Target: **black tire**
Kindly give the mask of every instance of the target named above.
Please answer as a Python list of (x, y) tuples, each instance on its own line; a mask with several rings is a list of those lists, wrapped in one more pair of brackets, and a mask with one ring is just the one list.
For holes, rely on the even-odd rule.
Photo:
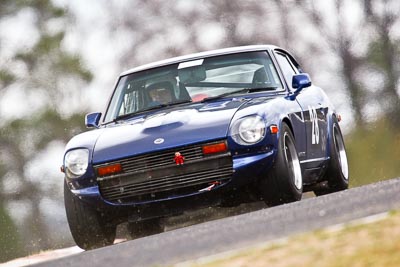
[(101, 217), (100, 213), (75, 196), (69, 189), (66, 183), (64, 183), (64, 200), (67, 218), (72, 236), (77, 245), (84, 250), (89, 250), (113, 244), (116, 234), (116, 226), (106, 226)]
[(303, 184), (302, 173), (293, 135), (290, 128), (286, 123), (282, 123), (279, 133), (278, 149), (275, 163), (265, 178), (261, 180), (260, 189), (264, 200), (268, 206), (272, 206), (297, 201), (301, 199), (303, 190)]
[(327, 186), (313, 191), (318, 196), (340, 191), (347, 189), (349, 185), (349, 172), (346, 151), (342, 134), (338, 123), (335, 117), (334, 119), (332, 129), (332, 139), (330, 143), (330, 160), (329, 165), (324, 178), (327, 182)]
[(128, 223), (127, 228), (128, 232), (130, 235), (132, 239), (140, 238), (143, 237), (160, 233), (164, 231), (164, 228), (160, 221), (160, 219), (151, 219), (147, 220)]

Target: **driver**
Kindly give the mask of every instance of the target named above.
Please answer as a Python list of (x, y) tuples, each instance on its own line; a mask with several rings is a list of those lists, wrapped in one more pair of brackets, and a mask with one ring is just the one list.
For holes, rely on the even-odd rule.
[(151, 99), (150, 106), (151, 106), (170, 103), (173, 99), (172, 94), (172, 86), (167, 82), (162, 82), (164, 83), (159, 83), (149, 86), (148, 92)]

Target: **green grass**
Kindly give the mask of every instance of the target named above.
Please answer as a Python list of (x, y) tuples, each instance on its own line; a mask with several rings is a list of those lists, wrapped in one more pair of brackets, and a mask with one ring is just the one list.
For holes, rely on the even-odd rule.
[(349, 163), (350, 169), (350, 186), (354, 187), (379, 181), (394, 178), (400, 176), (400, 132), (393, 129), (383, 120), (370, 125), (365, 130), (357, 129), (345, 136), (345, 140)]

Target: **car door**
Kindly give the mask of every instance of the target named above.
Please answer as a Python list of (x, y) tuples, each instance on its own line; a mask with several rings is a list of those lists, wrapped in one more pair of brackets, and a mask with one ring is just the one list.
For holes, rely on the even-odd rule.
[(296, 99), (302, 108), (303, 109), (304, 119), (306, 127), (307, 139), (307, 159), (308, 167), (318, 167), (326, 158), (327, 123), (327, 107), (321, 94), (319, 94), (319, 89), (312, 86), (304, 89), (297, 95)]
[[(325, 160), (326, 151), (327, 117), (326, 119), (327, 107), (325, 104), (323, 96), (318, 92), (321, 90), (313, 86), (305, 88), (296, 96), (296, 100), (302, 109), (302, 113), (305, 130), (305, 155), (301, 154), (304, 151), (299, 151), (299, 156), (302, 163), (307, 163), (307, 168), (318, 167), (323, 160)], [(289, 89), (293, 94), (294, 90), (292, 87), (292, 76), (301, 72), (301, 71), (297, 62), (288, 54), (284, 51), (280, 51), (275, 51), (275, 56), (281, 68), (282, 72), (285, 77)]]

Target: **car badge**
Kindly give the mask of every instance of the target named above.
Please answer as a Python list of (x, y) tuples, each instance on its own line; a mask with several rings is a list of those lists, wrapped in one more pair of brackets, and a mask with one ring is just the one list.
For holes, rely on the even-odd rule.
[(184, 163), (184, 159), (185, 159), (183, 155), (182, 156), (180, 152), (175, 152), (175, 155), (174, 160), (177, 166), (178, 165), (183, 165)]
[(164, 143), (165, 140), (162, 138), (158, 138), (154, 140), (154, 144), (158, 144), (156, 145)]

